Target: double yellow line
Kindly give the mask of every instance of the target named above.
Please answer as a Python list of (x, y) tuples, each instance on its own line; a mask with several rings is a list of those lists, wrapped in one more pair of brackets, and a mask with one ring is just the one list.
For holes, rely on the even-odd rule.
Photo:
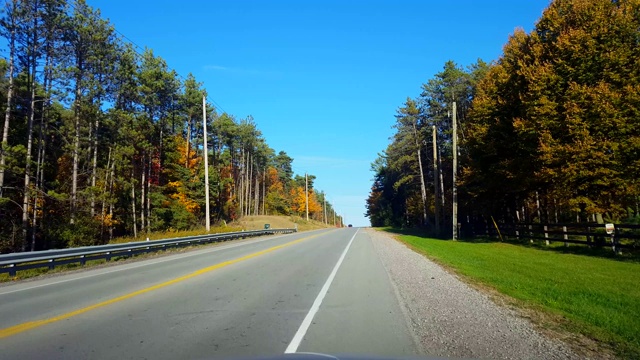
[(213, 265), (173, 279), (168, 281), (145, 288), (114, 298), (79, 309), (63, 314), (49, 318), (27, 322), (3, 329), (0, 329), (0, 339), (15, 335), (41, 326), (70, 318), (90, 311), (147, 293), (202, 275), (221, 268), (250, 259), (284, 248), (321, 235), (322, 234), (316, 234), (260, 251), (238, 258)]

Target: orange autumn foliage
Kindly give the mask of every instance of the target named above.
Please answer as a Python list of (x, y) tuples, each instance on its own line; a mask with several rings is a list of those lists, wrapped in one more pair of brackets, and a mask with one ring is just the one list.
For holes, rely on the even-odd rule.
[[(190, 146), (190, 149), (188, 149), (186, 140), (182, 136), (178, 135), (175, 138), (177, 149), (180, 155), (179, 162), (181, 164), (186, 164), (188, 169), (192, 172), (190, 173), (195, 174), (199, 164), (203, 161), (202, 157), (197, 155), (197, 153), (194, 148)], [(189, 150), (189, 159), (187, 162), (187, 150)]]
[[(292, 200), (292, 210), (298, 214), (302, 214), (306, 213), (306, 204), (305, 189), (302, 187), (294, 187), (290, 192)], [(309, 215), (322, 212), (322, 205), (318, 202), (313, 189), (309, 189), (308, 199)]]
[(175, 191), (170, 197), (171, 198), (178, 201), (189, 213), (196, 214), (200, 210), (200, 206), (193, 200), (189, 198), (186, 194), (186, 190), (183, 185), (181, 181), (174, 181), (167, 184), (167, 187)]

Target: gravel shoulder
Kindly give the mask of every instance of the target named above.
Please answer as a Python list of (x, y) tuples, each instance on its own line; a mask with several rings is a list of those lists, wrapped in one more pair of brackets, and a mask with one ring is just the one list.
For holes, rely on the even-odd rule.
[(425, 355), (464, 358), (491, 359), (584, 359), (572, 351), (567, 345), (558, 340), (548, 338), (537, 331), (529, 321), (521, 317), (513, 310), (496, 305), (488, 296), (471, 287), (433, 262), (409, 248), (385, 233), (371, 229), (366, 229), (376, 250), (384, 265), (392, 282), (396, 288), (398, 298)]

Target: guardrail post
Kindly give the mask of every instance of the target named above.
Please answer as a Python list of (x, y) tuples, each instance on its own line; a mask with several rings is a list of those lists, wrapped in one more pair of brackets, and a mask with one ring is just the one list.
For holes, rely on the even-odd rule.
[(48, 262), (49, 263), (48, 268), (49, 270), (53, 270), (55, 266), (54, 259), (49, 259)]
[(111, 252), (106, 252), (106, 256), (105, 258), (107, 262), (111, 260)]
[(548, 239), (548, 229), (547, 225), (544, 225), (544, 233), (545, 241), (546, 245), (549, 245), (550, 243)]
[(86, 263), (86, 260), (85, 255), (81, 255), (80, 258), (80, 262), (83, 267)]
[(9, 267), (9, 276), (13, 277), (17, 276), (16, 264), (10, 264)]
[(586, 237), (587, 243), (590, 248), (592, 248), (593, 247), (592, 238), (590, 234), (591, 232), (591, 227), (587, 227), (587, 231), (588, 235)]
[[(564, 240), (566, 240), (568, 240), (567, 227), (565, 226), (563, 226), (563, 236)], [(565, 241), (564, 244), (565, 247), (568, 247), (568, 243)]]

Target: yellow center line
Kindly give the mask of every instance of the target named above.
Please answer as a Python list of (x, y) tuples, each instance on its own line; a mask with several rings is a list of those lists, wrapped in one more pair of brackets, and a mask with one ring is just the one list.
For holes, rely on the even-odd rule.
[(0, 329), (0, 339), (14, 335), (48, 324), (63, 320), (109, 305), (166, 287), (224, 267), (266, 254), (273, 251), (316, 237), (323, 234), (316, 234), (260, 251), (238, 258), (213, 265), (156, 285), (138, 290), (124, 295), (101, 302), (60, 315), (49, 318), (27, 322), (13, 326), (4, 329)]

